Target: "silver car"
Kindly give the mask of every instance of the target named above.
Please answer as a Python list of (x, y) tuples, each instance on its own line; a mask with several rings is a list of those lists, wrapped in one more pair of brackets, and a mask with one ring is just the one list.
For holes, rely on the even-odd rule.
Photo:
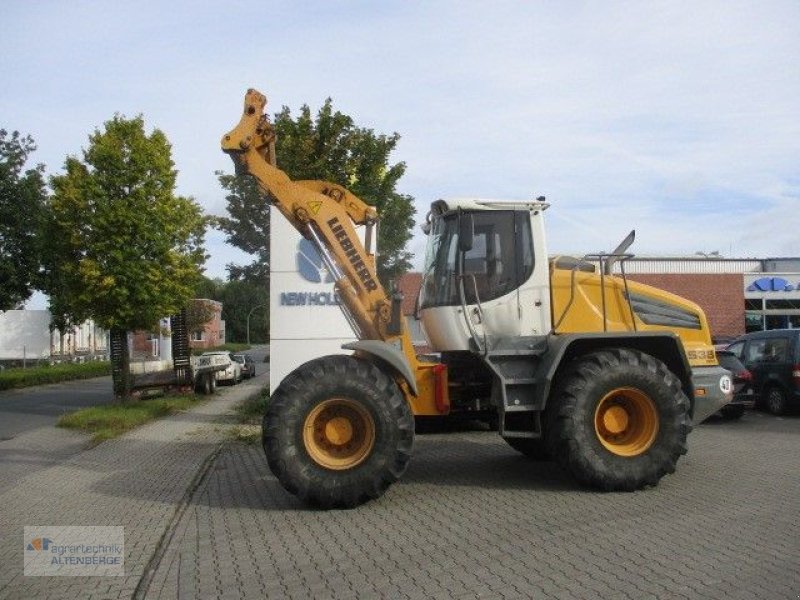
[(216, 378), (217, 382), (229, 382), (234, 385), (242, 381), (242, 375), (241, 364), (233, 358), (233, 354), (227, 351), (210, 351), (202, 353), (202, 356), (223, 355), (229, 359), (230, 363), (225, 369), (216, 373)]

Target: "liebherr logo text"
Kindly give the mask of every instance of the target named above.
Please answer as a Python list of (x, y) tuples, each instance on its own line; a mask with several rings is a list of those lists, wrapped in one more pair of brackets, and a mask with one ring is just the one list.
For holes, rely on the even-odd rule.
[(338, 218), (334, 217), (327, 222), (338, 241), (367, 291), (372, 291), (377, 289), (377, 284), (372, 277), (367, 267), (360, 257), (357, 249), (349, 238)]

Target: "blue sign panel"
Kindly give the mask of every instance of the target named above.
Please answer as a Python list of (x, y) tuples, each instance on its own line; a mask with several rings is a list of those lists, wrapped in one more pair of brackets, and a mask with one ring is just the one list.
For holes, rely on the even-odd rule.
[(796, 286), (792, 285), (789, 281), (780, 277), (764, 277), (755, 281), (749, 286), (747, 287), (747, 291), (752, 292), (762, 292), (785, 291), (789, 292), (795, 290)]
[[(335, 280), (326, 267), (321, 257), (314, 246), (309, 240), (301, 239), (297, 247), (296, 260), (297, 270), (301, 277), (310, 283), (319, 284), (332, 284)], [(292, 291), (280, 293), (280, 305), (285, 306), (336, 306), (340, 304), (339, 296), (333, 291)]]
[(298, 272), (304, 279), (312, 283), (334, 283), (333, 277), (325, 266), (321, 257), (314, 246), (309, 240), (301, 239), (299, 243), (296, 258)]

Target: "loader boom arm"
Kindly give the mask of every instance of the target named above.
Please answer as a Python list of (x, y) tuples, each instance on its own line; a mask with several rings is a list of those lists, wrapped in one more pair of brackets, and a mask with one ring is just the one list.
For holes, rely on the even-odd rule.
[[(237, 173), (252, 175), (267, 198), (300, 233), (314, 244), (335, 280), (334, 286), (346, 315), (359, 340), (379, 340), (399, 345), (414, 369), (416, 358), (404, 318), (392, 322), (391, 300), (378, 280), (373, 246), (373, 233), (378, 221), (377, 210), (340, 185), (321, 181), (293, 181), (287, 174), (277, 167), (275, 149), (276, 134), (265, 112), (266, 96), (251, 88), (245, 96), (244, 111), (238, 125), (222, 137), (222, 148), (233, 160)], [(355, 225), (364, 225), (366, 229), (366, 248), (356, 233)]]

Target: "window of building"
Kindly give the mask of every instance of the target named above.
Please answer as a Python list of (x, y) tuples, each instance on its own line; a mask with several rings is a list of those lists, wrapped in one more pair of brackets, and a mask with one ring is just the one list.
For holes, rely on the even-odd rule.
[(766, 309), (771, 310), (787, 310), (800, 309), (800, 299), (780, 299), (776, 300), (770, 299), (766, 299)]
[(750, 298), (745, 298), (744, 303), (745, 301), (745, 310), (759, 310), (757, 311), (763, 310), (763, 299), (759, 298), (754, 299)]
[(193, 332), (191, 338), (192, 341), (198, 341), (196, 342), (204, 341), (205, 338), (204, 331), (200, 330)]
[(760, 331), (764, 329), (764, 321), (763, 314), (759, 313), (747, 312), (745, 315), (745, 331), (747, 332)]

